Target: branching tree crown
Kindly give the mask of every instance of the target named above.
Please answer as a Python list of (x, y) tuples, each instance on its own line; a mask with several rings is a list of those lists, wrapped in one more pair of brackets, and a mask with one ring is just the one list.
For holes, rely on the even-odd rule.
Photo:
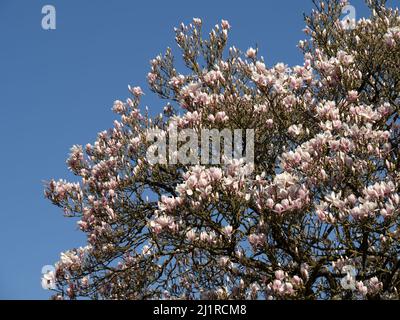
[[(399, 112), (400, 108), (400, 12), (387, 7), (385, 1), (367, 1), (371, 12), (370, 18), (357, 21), (352, 29), (339, 19), (346, 1), (330, 0), (326, 3), (316, 3), (311, 15), (305, 17), (307, 39), (298, 43), (304, 54), (304, 65), (291, 67), (281, 63), (269, 68), (256, 49), (250, 48), (243, 53), (234, 47), (226, 48), (231, 25), (225, 19), (204, 38), (200, 18), (175, 29), (177, 42), (187, 69), (181, 73), (175, 68), (172, 49), (152, 60), (148, 80), (151, 90), (167, 102), (162, 115), (153, 119), (138, 109), (143, 91), (138, 87), (129, 88), (133, 96), (124, 102), (116, 101), (112, 109), (121, 117), (110, 130), (99, 133), (95, 144), (73, 147), (67, 163), (70, 170), (80, 178), (78, 183), (51, 180), (46, 187), (45, 196), (64, 211), (65, 215), (78, 218), (78, 226), (87, 236), (87, 246), (62, 253), (55, 272), (49, 272), (43, 277), (44, 284), (55, 290), (55, 299), (87, 297), (95, 299), (348, 299), (399, 299), (400, 281), (400, 150)], [(218, 165), (151, 164), (145, 155), (151, 143), (145, 136), (151, 129), (162, 129), (161, 138), (172, 129), (254, 129), (255, 135), (253, 167), (242, 161), (233, 161)]]

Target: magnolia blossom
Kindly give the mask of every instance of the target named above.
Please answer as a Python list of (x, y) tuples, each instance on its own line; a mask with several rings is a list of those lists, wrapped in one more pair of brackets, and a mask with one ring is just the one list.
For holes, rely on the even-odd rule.
[(224, 30), (227, 30), (231, 28), (231, 27), (228, 21), (223, 19), (221, 21), (221, 25)]
[(350, 274), (346, 274), (346, 275), (343, 279), (342, 277), (341, 284), (342, 288), (346, 290), (355, 290), (356, 285), (355, 278)]
[(129, 86), (129, 90), (136, 96), (140, 96), (144, 94), (142, 90), (139, 86), (133, 87), (133, 88)]
[(368, 282), (368, 289), (371, 294), (377, 294), (381, 291), (383, 287), (383, 283), (379, 281), (380, 280), (376, 277), (372, 277)]
[(225, 236), (230, 237), (231, 237), (233, 231), (233, 227), (229, 225), (227, 226), (225, 226), (222, 230), (222, 232)]
[(193, 18), (193, 23), (196, 25), (201, 25), (202, 24), (202, 20), (199, 18)]
[(357, 101), (358, 97), (358, 92), (356, 90), (352, 90), (348, 92), (348, 99), (350, 102), (354, 102)]
[(298, 125), (293, 125), (289, 127), (288, 132), (293, 135), (297, 136), (301, 134), (302, 132), (302, 125), (296, 126)]
[(358, 292), (364, 297), (367, 295), (368, 291), (368, 287), (363, 284), (363, 282), (359, 281), (357, 283), (356, 281), (355, 287)]
[(194, 241), (196, 238), (196, 234), (194, 230), (191, 230), (186, 233), (186, 238), (190, 241)]
[(250, 58), (255, 58), (256, 56), (257, 51), (254, 49), (250, 47), (246, 52), (247, 57)]
[(391, 47), (395, 46), (396, 44), (400, 42), (400, 28), (398, 25), (397, 27), (389, 28), (384, 36), (385, 41), (388, 46)]
[(55, 271), (50, 270), (43, 275), (41, 283), (42, 284), (42, 288), (45, 289), (49, 290), (51, 289), (55, 289), (56, 283)]
[(254, 247), (262, 246), (265, 242), (265, 235), (263, 234), (251, 234), (248, 238), (249, 243)]

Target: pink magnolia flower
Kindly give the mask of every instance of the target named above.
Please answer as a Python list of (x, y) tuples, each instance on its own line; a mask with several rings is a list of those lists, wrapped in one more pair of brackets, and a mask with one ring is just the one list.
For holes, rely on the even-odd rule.
[(222, 229), (222, 233), (227, 237), (231, 237), (233, 231), (233, 227), (229, 225), (227, 226), (226, 226)]
[(285, 277), (285, 272), (281, 270), (277, 270), (276, 272), (275, 270), (275, 278), (278, 280), (283, 280)]
[(274, 120), (270, 119), (268, 119), (266, 123), (268, 128), (272, 128), (274, 123)]
[(254, 247), (256, 247), (263, 246), (266, 240), (265, 235), (266, 234), (251, 234), (248, 238), (249, 243)]
[(228, 21), (226, 20), (221, 20), (221, 25), (224, 30), (229, 30), (231, 27)]
[(132, 88), (131, 86), (128, 86), (129, 91), (133, 93), (132, 94), (138, 97), (144, 94), (141, 88), (138, 86)]
[(380, 280), (376, 277), (372, 277), (368, 282), (368, 292), (375, 294), (382, 290), (383, 286), (383, 283), (379, 281)]
[(199, 18), (193, 18), (193, 23), (198, 26), (200, 26), (202, 24), (202, 20)]
[(225, 122), (230, 119), (229, 118), (223, 110), (222, 112), (218, 112), (215, 116), (215, 120), (219, 122)]
[(299, 276), (295, 275), (292, 279), (292, 281), (294, 285), (294, 286), (299, 287), (303, 284), (303, 281)]
[(196, 234), (194, 230), (191, 230), (186, 233), (186, 238), (190, 241), (194, 241), (196, 238)]
[(219, 261), (219, 265), (223, 267), (227, 266), (228, 265), (230, 261), (229, 257), (223, 256), (225, 257), (220, 257)]
[(357, 281), (355, 286), (357, 291), (363, 296), (366, 296), (368, 292), (368, 287), (363, 284), (363, 282), (359, 281)]
[(254, 49), (250, 47), (246, 52), (247, 57), (250, 58), (255, 58), (256, 56), (257, 51)]
[(352, 90), (348, 92), (348, 101), (353, 102), (357, 101), (358, 97), (358, 92), (354, 90)]

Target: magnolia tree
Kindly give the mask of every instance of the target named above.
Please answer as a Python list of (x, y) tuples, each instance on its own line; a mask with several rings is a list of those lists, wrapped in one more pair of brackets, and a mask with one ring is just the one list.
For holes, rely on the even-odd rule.
[[(139, 109), (142, 90), (138, 87), (129, 87), (132, 95), (126, 102), (116, 101), (112, 109), (121, 117), (110, 130), (99, 133), (95, 143), (72, 147), (67, 163), (70, 170), (79, 178), (79, 182), (49, 181), (44, 194), (54, 204), (62, 208), (66, 216), (77, 218), (79, 229), (87, 235), (87, 246), (62, 253), (54, 271), (44, 274), (43, 284), (53, 290), (55, 299), (87, 297), (97, 299), (399, 299), (400, 281), (400, 161), (399, 157), (400, 123), (400, 23), (399, 10), (389, 9), (384, 0), (368, 0), (371, 17), (355, 21), (341, 21), (345, 1), (330, 0), (326, 3), (315, 3), (316, 9), (305, 19), (307, 40), (298, 42), (304, 56), (304, 65), (289, 67), (282, 63), (268, 67), (256, 49), (250, 48), (243, 53), (234, 47), (226, 48), (230, 24), (223, 19), (205, 38), (202, 34), (202, 20), (195, 18), (191, 24), (176, 28), (176, 41), (181, 51), (185, 70), (177, 71), (171, 49), (152, 60), (148, 80), (151, 90), (167, 102), (161, 115), (153, 118)], [(188, 142), (180, 136), (173, 151), (171, 132), (186, 129), (198, 134), (205, 130), (242, 130), (248, 134), (238, 137), (244, 146), (233, 158), (226, 154), (222, 161), (201, 161), (196, 150), (184, 148)], [(187, 156), (187, 150), (193, 154), (190, 162), (172, 161)], [(245, 150), (253, 154), (251, 161), (245, 158)], [(163, 148), (157, 148), (156, 141), (165, 143)], [(199, 150), (210, 142), (199, 144)], [(221, 145), (213, 142), (218, 152)]]

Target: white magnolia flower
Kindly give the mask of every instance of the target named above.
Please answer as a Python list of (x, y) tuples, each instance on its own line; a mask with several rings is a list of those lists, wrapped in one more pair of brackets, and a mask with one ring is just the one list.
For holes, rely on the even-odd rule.
[(48, 270), (43, 276), (41, 282), (42, 288), (46, 290), (52, 290), (56, 288), (55, 282), (56, 280), (55, 276), (55, 272), (52, 270)]
[(356, 282), (354, 277), (350, 274), (348, 274), (343, 278), (342, 278), (341, 282), (341, 286), (346, 290), (355, 290), (356, 286)]

